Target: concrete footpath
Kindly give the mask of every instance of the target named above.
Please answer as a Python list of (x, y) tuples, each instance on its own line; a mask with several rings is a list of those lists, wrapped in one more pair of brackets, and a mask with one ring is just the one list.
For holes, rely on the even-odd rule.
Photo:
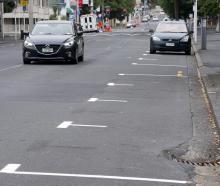
[(220, 127), (220, 33), (218, 33), (214, 31), (208, 31), (207, 40), (207, 50), (201, 50), (201, 39), (200, 35), (198, 38), (198, 42), (197, 44), (193, 43), (193, 48), (195, 52), (196, 59), (198, 63), (199, 71), (201, 74), (204, 83), (207, 90), (209, 99), (215, 115), (217, 122), (217, 123)]

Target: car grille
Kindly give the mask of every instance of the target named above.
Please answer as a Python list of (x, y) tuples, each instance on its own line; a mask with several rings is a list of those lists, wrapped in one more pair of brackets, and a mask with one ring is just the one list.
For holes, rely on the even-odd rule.
[[(52, 54), (57, 53), (60, 48), (60, 45), (35, 45), (36, 48), (39, 53), (48, 54)], [(45, 53), (41, 50), (44, 48), (48, 48), (46, 47), (53, 48), (53, 52), (51, 53)]]
[(179, 41), (179, 39), (162, 39), (162, 41), (166, 41), (173, 42)]

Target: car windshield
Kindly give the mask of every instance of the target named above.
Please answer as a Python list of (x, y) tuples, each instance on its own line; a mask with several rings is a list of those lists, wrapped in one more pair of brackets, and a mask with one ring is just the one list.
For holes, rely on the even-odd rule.
[(185, 24), (183, 23), (161, 23), (157, 26), (156, 31), (156, 32), (163, 33), (168, 33), (166, 32), (175, 33), (185, 33), (187, 32), (187, 28)]
[(37, 23), (32, 32), (32, 35), (66, 35), (73, 34), (73, 33), (72, 25), (71, 24), (63, 23), (39, 23), (38, 25)]

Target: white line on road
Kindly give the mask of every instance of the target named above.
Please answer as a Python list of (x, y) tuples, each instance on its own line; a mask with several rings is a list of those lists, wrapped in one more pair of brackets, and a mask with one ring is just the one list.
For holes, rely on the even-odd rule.
[(74, 127), (83, 127), (98, 128), (105, 128), (108, 126), (98, 125), (88, 125), (78, 124), (74, 124), (74, 122), (72, 121), (66, 121), (62, 122), (59, 126), (58, 124), (57, 128), (64, 129), (65, 129), (71, 126)]
[(59, 173), (55, 173), (39, 172), (35, 172), (17, 171), (17, 169), (22, 165), (20, 164), (7, 164), (0, 172), (1, 173), (6, 174), (23, 175), (27, 175), (44, 176), (48, 176), (65, 177), (69, 177), (86, 178), (101, 179), (116, 180), (135, 181), (151, 182), (170, 183), (188, 184), (193, 183), (190, 181), (177, 180), (167, 179), (159, 179), (153, 178), (135, 177), (129, 177), (117, 176), (99, 175), (80, 174), (75, 174)]
[[(156, 77), (179, 77), (176, 75), (164, 75), (150, 74), (117, 74), (120, 76), (143, 76)], [(185, 78), (188, 76), (180, 76)]]
[(87, 101), (90, 102), (114, 102), (127, 103), (127, 100), (108, 100), (95, 98), (91, 98)]
[(8, 67), (1, 69), (0, 68), (0, 72), (12, 69), (21, 67), (23, 65), (16, 65)]
[(143, 56), (146, 56), (150, 54), (145, 54), (144, 52)]
[(111, 83), (106, 84), (109, 86), (135, 86), (132, 84), (121, 84)]
[(155, 64), (144, 64), (136, 63), (132, 63), (132, 65), (141, 66), (153, 66), (166, 67), (174, 67), (187, 68), (187, 66), (177, 65), (169, 65)]
[(143, 61), (143, 60), (150, 61), (157, 61), (159, 59), (152, 59), (148, 58), (150, 59), (142, 58), (138, 58), (138, 60)]

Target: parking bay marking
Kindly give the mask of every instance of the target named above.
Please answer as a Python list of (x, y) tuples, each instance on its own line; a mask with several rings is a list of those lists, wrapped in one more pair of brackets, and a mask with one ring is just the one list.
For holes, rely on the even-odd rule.
[(183, 76), (182, 74), (172, 75), (165, 75), (151, 74), (121, 74), (123, 73), (117, 75), (122, 76), (141, 76), (156, 77), (177, 77), (186, 78), (189, 76)]
[(135, 177), (129, 177), (117, 176), (99, 175), (81, 174), (76, 174), (58, 173), (39, 172), (16, 171), (22, 165), (20, 164), (7, 164), (1, 171), (0, 169), (0, 173), (4, 174), (23, 175), (47, 176), (62, 177), (66, 177), (85, 178), (101, 179), (116, 180), (134, 181), (151, 182), (170, 183), (188, 184), (193, 183), (190, 181), (177, 180), (167, 179), (159, 179), (153, 178)]
[(109, 86), (135, 86), (132, 84), (121, 84), (111, 83), (106, 84)]
[(78, 124), (74, 124), (74, 122), (72, 121), (66, 121), (62, 122), (59, 126), (58, 124), (57, 128), (64, 129), (65, 129), (71, 126), (74, 127), (83, 127), (98, 128), (105, 128), (108, 126), (98, 125), (88, 125)]
[(127, 100), (108, 100), (96, 98), (91, 98), (87, 101), (90, 102), (114, 102), (127, 103)]
[(132, 63), (132, 65), (139, 66), (152, 66), (165, 67), (176, 67), (183, 68), (187, 68), (187, 66), (179, 65), (169, 65), (155, 64), (144, 64), (136, 63)]

